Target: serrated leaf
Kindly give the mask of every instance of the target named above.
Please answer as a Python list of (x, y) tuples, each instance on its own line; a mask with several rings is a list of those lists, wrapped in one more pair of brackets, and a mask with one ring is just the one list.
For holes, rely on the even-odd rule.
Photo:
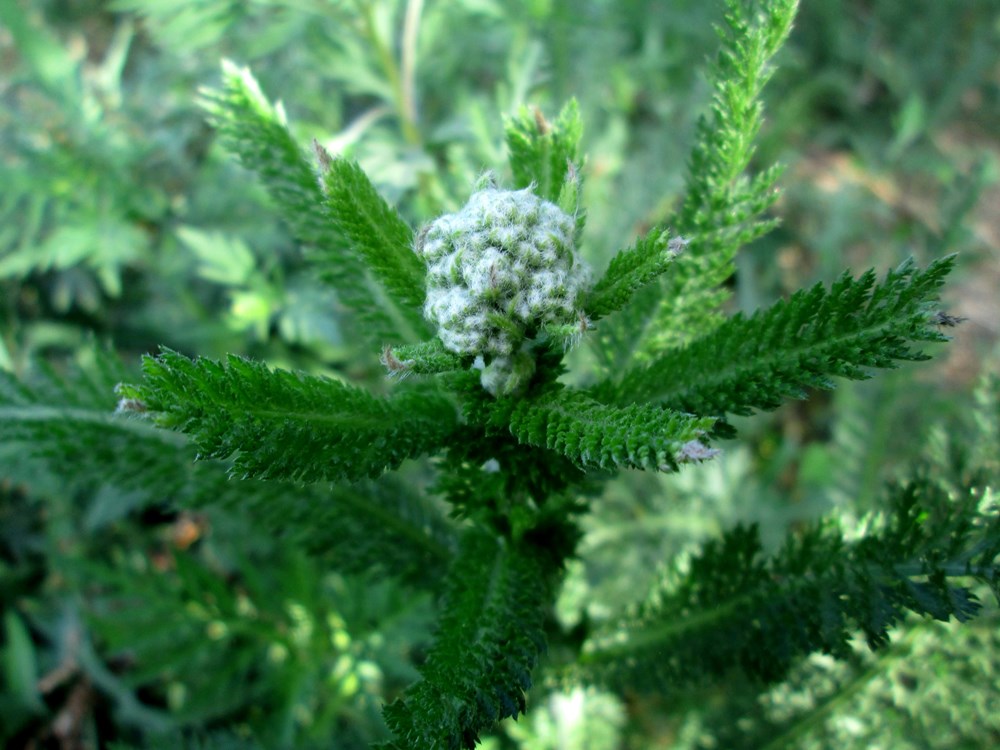
[(648, 360), (710, 331), (723, 320), (717, 311), (729, 294), (721, 285), (735, 272), (734, 259), (739, 248), (769, 230), (775, 222), (760, 217), (779, 196), (774, 187), (782, 169), (777, 164), (751, 177), (745, 175), (754, 154), (754, 142), (763, 121), (760, 94), (773, 72), (772, 59), (789, 35), (798, 0), (779, 0), (759, 6), (728, 0), (724, 27), (719, 30), (723, 43), (711, 72), (713, 95), (710, 113), (699, 120), (695, 143), (688, 160), (688, 175), (680, 209), (665, 225), (688, 242), (687, 251), (679, 257), (654, 293), (640, 295), (615, 322), (606, 324), (600, 334), (604, 345), (614, 350), (605, 360), (610, 369)]
[(612, 260), (606, 272), (588, 294), (585, 304), (585, 312), (591, 319), (596, 320), (619, 310), (626, 306), (637, 291), (656, 279), (666, 271), (686, 246), (686, 242), (679, 238), (670, 239), (668, 232), (657, 229), (640, 238), (630, 247), (619, 252)]
[(873, 270), (856, 279), (845, 274), (828, 291), (819, 284), (748, 318), (738, 313), (713, 331), (680, 350), (628, 371), (619, 384), (603, 383), (594, 392), (601, 400), (619, 398), (651, 400), (675, 410), (701, 414), (748, 414), (754, 409), (774, 409), (787, 398), (797, 397), (807, 388), (832, 388), (832, 377), (868, 378), (866, 368), (892, 368), (899, 361), (927, 358), (912, 343), (947, 340), (935, 326), (932, 307), (938, 291), (956, 259), (949, 255), (921, 271), (909, 260), (876, 285)]
[(4, 477), (40, 492), (54, 488), (93, 497), (87, 517), (96, 521), (169, 500), (173, 507), (194, 509), (220, 507), (249, 518), (285, 543), (322, 557), (335, 569), (349, 573), (379, 569), (421, 585), (433, 580), (425, 575), (444, 566), (453, 554), (454, 530), (431, 500), (410, 487), (385, 477), (380, 482), (331, 487), (282, 481), (265, 482), (230, 478), (231, 466), (222, 460), (196, 460), (196, 448), (182, 435), (159, 429), (142, 416), (144, 405), (121, 394), (120, 414), (115, 414), (115, 387), (127, 374), (114, 357), (98, 351), (92, 369), (59, 374), (43, 369), (27, 382), (0, 371), (0, 471)]
[(976, 513), (977, 493), (967, 491), (957, 503), (945, 487), (922, 478), (892, 488), (885, 513), (868, 519), (866, 536), (849, 542), (835, 521), (824, 521), (788, 534), (784, 546), (774, 554), (765, 553), (756, 526), (739, 526), (707, 544), (689, 562), (670, 571), (660, 585), (636, 611), (598, 629), (585, 646), (576, 669), (570, 670), (576, 677), (632, 687), (674, 690), (710, 675), (719, 678), (736, 667), (758, 681), (780, 680), (797, 659), (815, 650), (847, 658), (851, 636), (859, 628), (873, 650), (887, 645), (889, 631), (911, 612), (941, 620), (968, 620), (982, 607), (962, 578), (991, 579), (1000, 565), (995, 557), (968, 568), (963, 562), (971, 551), (1000, 543), (1000, 515)]
[[(398, 302), (396, 307), (403, 318), (398, 325), (407, 332), (404, 340), (413, 341), (433, 334), (422, 314), (425, 292), (425, 267), (412, 248), (413, 232), (397, 212), (387, 205), (358, 164), (342, 158), (323, 156), (320, 161), (329, 218), (392, 298)], [(331, 257), (328, 262), (335, 263), (337, 259)]]
[(581, 466), (595, 468), (631, 468), (667, 471), (676, 469), (678, 464), (709, 458), (716, 453), (700, 442), (713, 426), (715, 420), (671, 412), (654, 405), (635, 404), (619, 407), (600, 404), (582, 393), (566, 389), (536, 399), (519, 401), (513, 408), (508, 418), (510, 431), (520, 442), (560, 453)]
[(297, 239), (309, 246), (322, 278), (334, 286), (341, 302), (361, 323), (356, 329), (376, 351), (386, 342), (416, 341), (425, 338), (426, 324), (418, 320), (412, 305), (397, 299), (384, 287), (381, 279), (367, 266), (363, 255), (344, 232), (348, 227), (331, 219), (318, 176), (309, 159), (289, 133), (283, 108), (268, 101), (250, 72), (227, 61), (223, 63), (223, 86), (221, 90), (204, 90), (202, 102), (227, 148), (262, 181)]
[(222, 363), (204, 359), (192, 360), (166, 349), (160, 356), (143, 360), (144, 382), (121, 389), (124, 396), (141, 402), (159, 425), (191, 435), (203, 458), (234, 458), (234, 473), (249, 478), (309, 481), (372, 478), (410, 458), (441, 449), (455, 423), (455, 413), (448, 401), (432, 391), (399, 390), (392, 398), (381, 399), (355, 387), (327, 378), (279, 370), (232, 355)]
[[(575, 100), (570, 100), (563, 108), (555, 122), (551, 123), (546, 120), (539, 110), (522, 107), (516, 116), (505, 123), (505, 133), (515, 188), (522, 189), (533, 185), (535, 193), (540, 197), (557, 204), (571, 170), (579, 171), (579, 143), (582, 136), (582, 124), (579, 114), (579, 107)], [(573, 200), (569, 195), (564, 200)]]
[(443, 614), (435, 641), (421, 670), (423, 680), (410, 687), (402, 696), (384, 709), (385, 719), (396, 740), (387, 747), (411, 750), (474, 748), (481, 734), (506, 717), (516, 717), (525, 710), (525, 696), (532, 683), (531, 674), (545, 648), (544, 618), (550, 595), (548, 557), (527, 545), (501, 540), (472, 527), (465, 534), (459, 552), (447, 578)]

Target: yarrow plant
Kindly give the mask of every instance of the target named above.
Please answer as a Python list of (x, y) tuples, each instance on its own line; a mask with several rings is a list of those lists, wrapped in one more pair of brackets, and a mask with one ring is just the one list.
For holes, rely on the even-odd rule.
[[(717, 457), (717, 440), (735, 434), (728, 418), (771, 409), (811, 388), (832, 389), (835, 377), (859, 379), (901, 361), (924, 359), (919, 343), (943, 341), (937, 294), (954, 262), (949, 256), (922, 269), (909, 260), (878, 280), (874, 271), (805, 290), (749, 316), (722, 312), (737, 250), (774, 226), (765, 214), (776, 198), (777, 166), (749, 173), (762, 114), (759, 96), (795, 17), (795, 0), (747, 4), (731, 1), (713, 74), (714, 98), (693, 145), (685, 191), (670, 218), (615, 253), (603, 273), (592, 274), (579, 249), (583, 231), (581, 121), (574, 102), (552, 120), (525, 108), (506, 124), (510, 177), (483, 176), (460, 210), (432, 219), (418, 233), (383, 199), (358, 164), (316, 146), (314, 160), (290, 135), (282, 110), (267, 99), (248, 70), (226, 64), (222, 90), (209, 91), (204, 102), (225, 145), (260, 177), (325, 280), (334, 286), (352, 328), (394, 377), (383, 396), (339, 378), (278, 369), (240, 357), (192, 359), (170, 350), (144, 359), (141, 380), (118, 385), (119, 416), (92, 415), (78, 403), (68, 404), (56, 431), (63, 436), (91, 435), (107, 464), (147, 465), (146, 445), (163, 469), (159, 491), (193, 506), (226, 501), (293, 527), (308, 550), (319, 547), (339, 572), (375, 571), (432, 591), (438, 603), (437, 627), (416, 681), (385, 706), (386, 748), (471, 749), (503, 719), (520, 715), (540, 667), (561, 684), (670, 690), (737, 669), (763, 684), (778, 680), (812, 651), (848, 657), (850, 637), (859, 631), (874, 649), (886, 645), (889, 629), (908, 613), (966, 621), (980, 609), (969, 578), (999, 589), (1000, 526), (977, 489), (957, 497), (929, 481), (898, 487), (866, 534), (849, 540), (832, 521), (796, 530), (778, 550), (767, 553), (754, 527), (733, 529), (669, 572), (627, 612), (568, 631), (552, 613), (564, 568), (577, 552), (581, 521), (599, 488), (622, 470), (673, 472)], [(47, 395), (15, 384), (3, 392), (12, 414), (26, 414), (17, 439), (39, 441)], [(433, 458), (426, 494), (391, 478), (405, 459)], [(595, 366), (567, 386), (564, 354), (573, 343), (590, 347)]]

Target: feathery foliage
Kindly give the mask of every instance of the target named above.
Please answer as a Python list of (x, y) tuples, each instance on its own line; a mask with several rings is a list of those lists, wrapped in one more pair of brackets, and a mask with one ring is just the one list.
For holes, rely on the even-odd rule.
[(405, 304), (400, 308), (407, 318), (399, 324), (401, 329), (414, 331), (417, 337), (430, 335), (430, 330), (420, 314), (424, 299), (424, 267), (412, 249), (413, 232), (395, 211), (385, 203), (359, 165), (341, 157), (333, 158), (319, 144), (315, 144), (330, 221), (349, 242), (352, 249), (377, 278), (392, 298)]
[(135, 399), (153, 415), (157, 424), (190, 434), (203, 458), (228, 458), (235, 455), (233, 472), (246, 478), (310, 481), (377, 477), (387, 468), (397, 468), (403, 460), (440, 449), (454, 425), (454, 410), (448, 401), (429, 389), (404, 390), (389, 399), (379, 399), (361, 390), (327, 378), (277, 370), (231, 355), (224, 364), (202, 359), (192, 360), (169, 350), (144, 360), (142, 384), (122, 386), (119, 391), (127, 399)]
[[(456, 203), (435, 171), (472, 152), (437, 152), (394, 208), (355, 160), (314, 143), (316, 166), (250, 72), (225, 63), (221, 90), (206, 90), (203, 101), (223, 145), (257, 177), (338, 298), (344, 324), (385, 367), (390, 383), (373, 384), (365, 368), (333, 370), (318, 352), (254, 351), (256, 357), (188, 358), (164, 346), (133, 378), (108, 356), (95, 356), (92, 369), (22, 378), (0, 372), (0, 467), (41, 499), (51, 493), (69, 518), (74, 502), (105, 506), (93, 515), (111, 542), (96, 563), (52, 531), (54, 585), (76, 586), (69, 598), (115, 669), (101, 664), (103, 685), (177, 731), (234, 722), (264, 747), (381, 741), (386, 750), (471, 750), (503, 721), (523, 714), (546, 657), (572, 696), (592, 682), (615, 691), (643, 689), (675, 696), (692, 685), (737, 676), (758, 691), (785, 678), (816, 652), (848, 662), (857, 632), (876, 650), (916, 617), (967, 622), (982, 609), (976, 592), (1000, 593), (1000, 521), (995, 506), (996, 457), (985, 447), (952, 475), (920, 470), (895, 483), (861, 524), (846, 512), (796, 521), (775, 547), (756, 525), (720, 519), (689, 556), (671, 555), (669, 529), (632, 497), (628, 519), (651, 537), (667, 571), (646, 598), (620, 613), (598, 602), (565, 619), (557, 598), (565, 570), (586, 560), (580, 540), (617, 493), (665, 492), (671, 477), (721, 454), (708, 440), (733, 431), (726, 418), (774, 408), (810, 390), (924, 357), (920, 344), (947, 340), (940, 328), (958, 321), (935, 306), (953, 256), (919, 267), (909, 260), (877, 283), (875, 271), (814, 286), (749, 316), (721, 312), (737, 250), (769, 230), (779, 166), (752, 171), (763, 114), (760, 96), (796, 13), (796, 0), (729, 1), (711, 82), (710, 113), (698, 124), (682, 194), (629, 239), (593, 283), (585, 260), (581, 107), (572, 99), (551, 122), (537, 108), (522, 107), (504, 125), (511, 189), (489, 171), (461, 211), (417, 217), (423, 206)], [(389, 19), (362, 2), (352, 17), (372, 42), (387, 85), (364, 84), (395, 106), (410, 151), (428, 148), (418, 122), (413, 78), (421, 3), (406, 3), (399, 46), (383, 38)], [(33, 691), (29, 608), (5, 620), (3, 665), (14, 662), (26, 712), (46, 710)], [(144, 533), (132, 547), (125, 543), (146, 511), (211, 518), (184, 542)], [(984, 400), (981, 436), (996, 447), (996, 400)], [(227, 243), (241, 268), (253, 270), (255, 256), (245, 244)], [(622, 711), (613, 700), (605, 745), (615, 741)], [(594, 357), (565, 358), (570, 348), (586, 337)], [(212, 245), (196, 229), (177, 233), (188, 244)], [(208, 746), (241, 744), (237, 736), (211, 735)], [(355, 137), (382, 115), (364, 114)], [(609, 483), (627, 469), (636, 485)], [(733, 493), (751, 507), (759, 492)], [(410, 630), (396, 638), (396, 612)]]
[(564, 106), (555, 122), (549, 123), (538, 109), (521, 108), (516, 117), (510, 119), (504, 127), (515, 188), (526, 188), (532, 186), (538, 196), (553, 203), (559, 203), (567, 184), (576, 182), (581, 165), (578, 149), (582, 133), (582, 124), (577, 103), (573, 99)]
[[(242, 164), (259, 176), (296, 236), (312, 248), (314, 261), (321, 276), (330, 281), (350, 313), (365, 324), (360, 329), (376, 347), (386, 341), (417, 341), (427, 330), (411, 303), (420, 293), (414, 286), (414, 266), (403, 259), (410, 230), (384, 203), (360, 171), (344, 161), (331, 162), (323, 180), (327, 195), (321, 190), (318, 174), (288, 130), (283, 107), (269, 103), (251, 73), (228, 62), (223, 64), (223, 89), (203, 91), (204, 105), (228, 149), (237, 154)], [(383, 287), (404, 292), (398, 300)], [(377, 262), (368, 267), (365, 260)]]
[(383, 348), (381, 362), (387, 369), (390, 377), (404, 378), (410, 375), (427, 375), (454, 372), (462, 369), (466, 364), (460, 356), (446, 349), (439, 338), (413, 345), (393, 346), (387, 345)]
[(835, 523), (822, 523), (791, 535), (775, 555), (765, 555), (756, 527), (738, 527), (705, 546), (683, 571), (676, 570), (637, 612), (595, 634), (582, 650), (577, 668), (599, 679), (671, 689), (710, 674), (723, 675), (735, 667), (762, 681), (780, 680), (799, 657), (816, 650), (845, 658), (851, 634), (859, 628), (872, 649), (887, 645), (889, 632), (909, 611), (944, 621), (952, 617), (964, 623), (982, 608), (974, 592), (960, 580), (979, 579), (1000, 596), (1000, 519), (989, 495), (974, 487), (957, 497), (931, 478), (922, 477), (890, 490), (886, 512), (866, 521), (864, 537), (849, 542)]
[(670, 239), (668, 232), (651, 233), (636, 240), (633, 246), (620, 252), (614, 257), (605, 273), (591, 291), (585, 309), (588, 315), (594, 320), (604, 317), (625, 307), (636, 292), (660, 276), (685, 248), (685, 241), (678, 238)]
[[(774, 186), (782, 171), (776, 165), (749, 178), (745, 173), (754, 154), (754, 141), (764, 119), (760, 94), (774, 70), (771, 60), (787, 39), (797, 7), (797, 0), (782, 0), (752, 6), (728, 0), (724, 28), (718, 31), (723, 44), (711, 72), (713, 95), (711, 114), (699, 121), (696, 142), (688, 161), (688, 177), (681, 208), (662, 225), (653, 229), (622, 256), (657, 256), (653, 251), (665, 228), (687, 241), (687, 250), (674, 261), (662, 283), (637, 296), (612, 325), (604, 325), (602, 360), (612, 367), (628, 366), (708, 332), (721, 321), (716, 308), (727, 296), (718, 286), (734, 272), (733, 258), (740, 247), (771, 229), (774, 221), (760, 218), (777, 197)], [(659, 263), (648, 266), (650, 279), (657, 268), (662, 271), (667, 265), (661, 256)]]
[(670, 276), (662, 296), (663, 301), (652, 326), (645, 329), (652, 334), (644, 345), (646, 351), (654, 352), (665, 343), (657, 338), (660, 324), (668, 322), (691, 336), (719, 322), (715, 310), (722, 298), (717, 287), (736, 270), (732, 262), (739, 248), (773, 228), (773, 221), (759, 217), (778, 197), (774, 187), (783, 169), (775, 165), (749, 177), (745, 175), (755, 151), (754, 143), (764, 118), (760, 94), (775, 70), (771, 60), (789, 36), (798, 0), (782, 0), (763, 4), (752, 18), (735, 2), (729, 2), (724, 29), (719, 32), (724, 43), (711, 72), (714, 89), (711, 115), (699, 122), (697, 141), (690, 157), (684, 200), (673, 224), (675, 231), (690, 241), (690, 252), (679, 260), (680, 267)]
[(525, 695), (532, 683), (531, 674), (545, 648), (544, 615), (549, 598), (553, 562), (543, 552), (523, 543), (503, 541), (472, 527), (464, 536), (456, 562), (445, 581), (444, 610), (437, 638), (421, 671), (423, 679), (385, 709), (387, 723), (397, 739), (384, 748), (472, 749), (478, 743), (480, 734), (505, 717), (515, 717), (526, 709)]
[[(383, 644), (366, 639), (373, 622), (389, 613), (403, 620), (425, 618), (425, 599), (369, 578), (356, 581), (329, 575), (321, 564), (288, 547), (271, 556), (239, 551), (239, 578), (227, 576), (216, 561), (195, 551), (174, 551), (166, 561), (139, 557), (118, 568), (90, 564), (81, 572), (102, 591), (92, 599), (86, 614), (93, 629), (113, 653), (128, 653), (138, 664), (125, 678), (135, 687), (155, 691), (162, 673), (173, 674), (173, 728), (209, 725), (242, 716), (254, 724), (261, 742), (270, 746), (290, 746), (299, 729), (302, 708), (308, 708), (312, 718), (307, 733), (321, 740), (345, 717), (369, 702), (383, 676), (373, 660), (387, 657)], [(377, 712), (367, 711), (370, 723), (378, 724)], [(259, 716), (259, 706), (267, 706), (267, 715)]]
[[(260, 482), (234, 478), (231, 465), (221, 460), (196, 460), (197, 450), (186, 438), (154, 427), (137, 414), (115, 413), (115, 387), (130, 376), (112, 355), (95, 350), (91, 366), (74, 368), (64, 376), (48, 368), (38, 372), (29, 383), (0, 371), (0, 464), (6, 477), (46, 492), (55, 476), (79, 489), (99, 489), (120, 506), (113, 516), (165, 503), (177, 509), (226, 508), (245, 515), (285, 543), (321, 557), (342, 572), (360, 572), (380, 568), (419, 584), (428, 570), (446, 567), (454, 551), (454, 532), (427, 499), (389, 476), (378, 482), (326, 487), (282, 481)], [(91, 512), (92, 524), (98, 523), (106, 514), (98, 507)]]
[(578, 391), (561, 390), (538, 402), (523, 401), (514, 406), (509, 418), (511, 432), (521, 443), (544, 448), (563, 454), (582, 466), (605, 469), (620, 468), (675, 470), (679, 464), (715, 455), (698, 442), (713, 426), (715, 419), (695, 417), (665, 410), (655, 406), (634, 404), (620, 408), (597, 403)]
[[(79, 371), (76, 376), (63, 377), (51, 367), (41, 365), (30, 380), (16, 378), (9, 372), (0, 372), (0, 435), (4, 448), (6, 470), (20, 481), (30, 481), (52, 474), (67, 472), (80, 484), (112, 482), (124, 492), (141, 492), (151, 503), (160, 490), (146, 481), (151, 478), (158, 479), (157, 470), (165, 464), (170, 467), (163, 473), (176, 477), (169, 487), (176, 492), (186, 483), (183, 478), (193, 473), (186, 468), (192, 457), (186, 453), (178, 460), (169, 460), (166, 456), (179, 453), (185, 441), (142, 422), (115, 416), (115, 386), (125, 372), (111, 356), (96, 356), (94, 367)], [(194, 482), (189, 490), (196, 496), (205, 490)], [(145, 475), (135, 470), (143, 466), (153, 472)]]
[(908, 260), (877, 285), (874, 270), (856, 279), (845, 273), (828, 291), (819, 284), (748, 318), (738, 313), (707, 335), (682, 348), (626, 372), (619, 387), (606, 382), (594, 388), (599, 397), (650, 400), (673, 409), (701, 414), (748, 414), (753, 409), (774, 409), (787, 399), (801, 397), (806, 388), (832, 388), (831, 376), (859, 379), (870, 377), (864, 368), (893, 367), (897, 361), (926, 359), (926, 355), (910, 346), (914, 342), (947, 340), (935, 323), (934, 306), (937, 293), (955, 260), (951, 255), (921, 270)]

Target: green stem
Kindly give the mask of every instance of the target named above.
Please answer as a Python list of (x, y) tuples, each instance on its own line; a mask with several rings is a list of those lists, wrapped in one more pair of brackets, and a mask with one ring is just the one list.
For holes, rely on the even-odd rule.
[[(401, 62), (398, 64), (388, 44), (380, 36), (374, 19), (373, 4), (370, 0), (355, 0), (364, 24), (364, 33), (374, 49), (379, 64), (390, 86), (394, 108), (398, 117), (404, 141), (411, 147), (423, 151), (424, 145), (417, 121), (416, 92), (415, 78), (417, 59), (417, 45), (423, 0), (408, 0), (405, 12), (401, 46)], [(428, 213), (435, 214), (440, 213), (442, 203), (440, 186), (434, 174), (422, 169), (417, 176), (419, 194), (425, 202), (424, 207)]]
[[(363, 20), (365, 36), (373, 47), (379, 64), (392, 90), (393, 102), (400, 121), (402, 133), (406, 142), (413, 147), (422, 147), (422, 140), (415, 121), (415, 108), (413, 104), (412, 80), (404, 83), (404, 76), (389, 46), (379, 33), (374, 19), (373, 2), (358, 0), (357, 4)], [(415, 44), (415, 39), (417, 22), (411, 19), (413, 5), (422, 3), (410, 1), (406, 16), (406, 33), (414, 37), (411, 43)], [(411, 40), (404, 39), (404, 62), (411, 57), (411, 69), (407, 72), (412, 76), (415, 65), (415, 53), (405, 51), (405, 44)]]
[(405, 119), (415, 124), (417, 120), (415, 77), (417, 61), (417, 45), (423, 4), (423, 0), (409, 0), (406, 10), (403, 29), (401, 55), (401, 104)]

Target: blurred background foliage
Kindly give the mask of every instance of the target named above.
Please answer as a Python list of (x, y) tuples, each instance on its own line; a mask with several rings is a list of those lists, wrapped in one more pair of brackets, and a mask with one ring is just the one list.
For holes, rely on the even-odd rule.
[[(679, 0), (406, 0), (6, 0), (0, 11), (0, 366), (23, 375), (37, 364), (89, 366), (95, 340), (114, 347), (128, 367), (159, 345), (214, 357), (232, 351), (311, 371), (338, 372), (376, 385), (383, 377), (339, 323), (336, 295), (313, 278), (262, 190), (219, 148), (198, 104), (199, 87), (216, 85), (222, 57), (251, 67), (268, 96), (282, 99), (297, 137), (354, 157), (414, 226), (463, 203), (478, 172), (502, 164), (502, 118), (528, 102), (553, 115), (568, 97), (578, 98), (585, 124), (587, 230), (584, 251), (597, 268), (638, 232), (666, 216), (681, 184), (696, 119), (706, 106), (705, 60), (713, 51), (721, 4)], [(781, 68), (766, 92), (768, 120), (757, 153), (786, 163), (780, 228), (745, 251), (734, 279), (737, 307), (750, 311), (802, 286), (914, 255), (922, 262), (956, 250), (962, 260), (944, 296), (950, 314), (967, 318), (937, 359), (746, 420), (722, 459), (674, 476), (628, 475), (597, 500), (556, 612), (563, 629), (608, 618), (646, 587), (664, 563), (738, 521), (757, 521), (771, 543), (802, 522), (831, 512), (850, 522), (878, 506), (883, 485), (925, 460), (942, 473), (973, 439), (996, 447), (996, 388), (976, 385), (997, 367), (1000, 315), (1000, 7), (992, 0), (832, 0), (804, 3)], [(232, 507), (180, 513), (167, 497), (130, 496), (66, 476), (22, 471), (17, 454), (0, 446), (0, 742), (9, 747), (360, 747), (385, 735), (378, 708), (411, 680), (427, 640), (433, 598), (396, 582), (326, 570), (321, 560), (282, 543)], [(783, 684), (764, 692), (738, 681), (679, 699), (538, 685), (527, 717), (488, 740), (491, 748), (995, 747), (1000, 741), (1000, 653), (995, 606), (962, 629), (916, 621), (902, 627), (888, 650), (845, 664), (814, 656)], [(412, 481), (426, 482), (427, 467), (412, 466)], [(587, 378), (584, 352), (575, 376)]]

